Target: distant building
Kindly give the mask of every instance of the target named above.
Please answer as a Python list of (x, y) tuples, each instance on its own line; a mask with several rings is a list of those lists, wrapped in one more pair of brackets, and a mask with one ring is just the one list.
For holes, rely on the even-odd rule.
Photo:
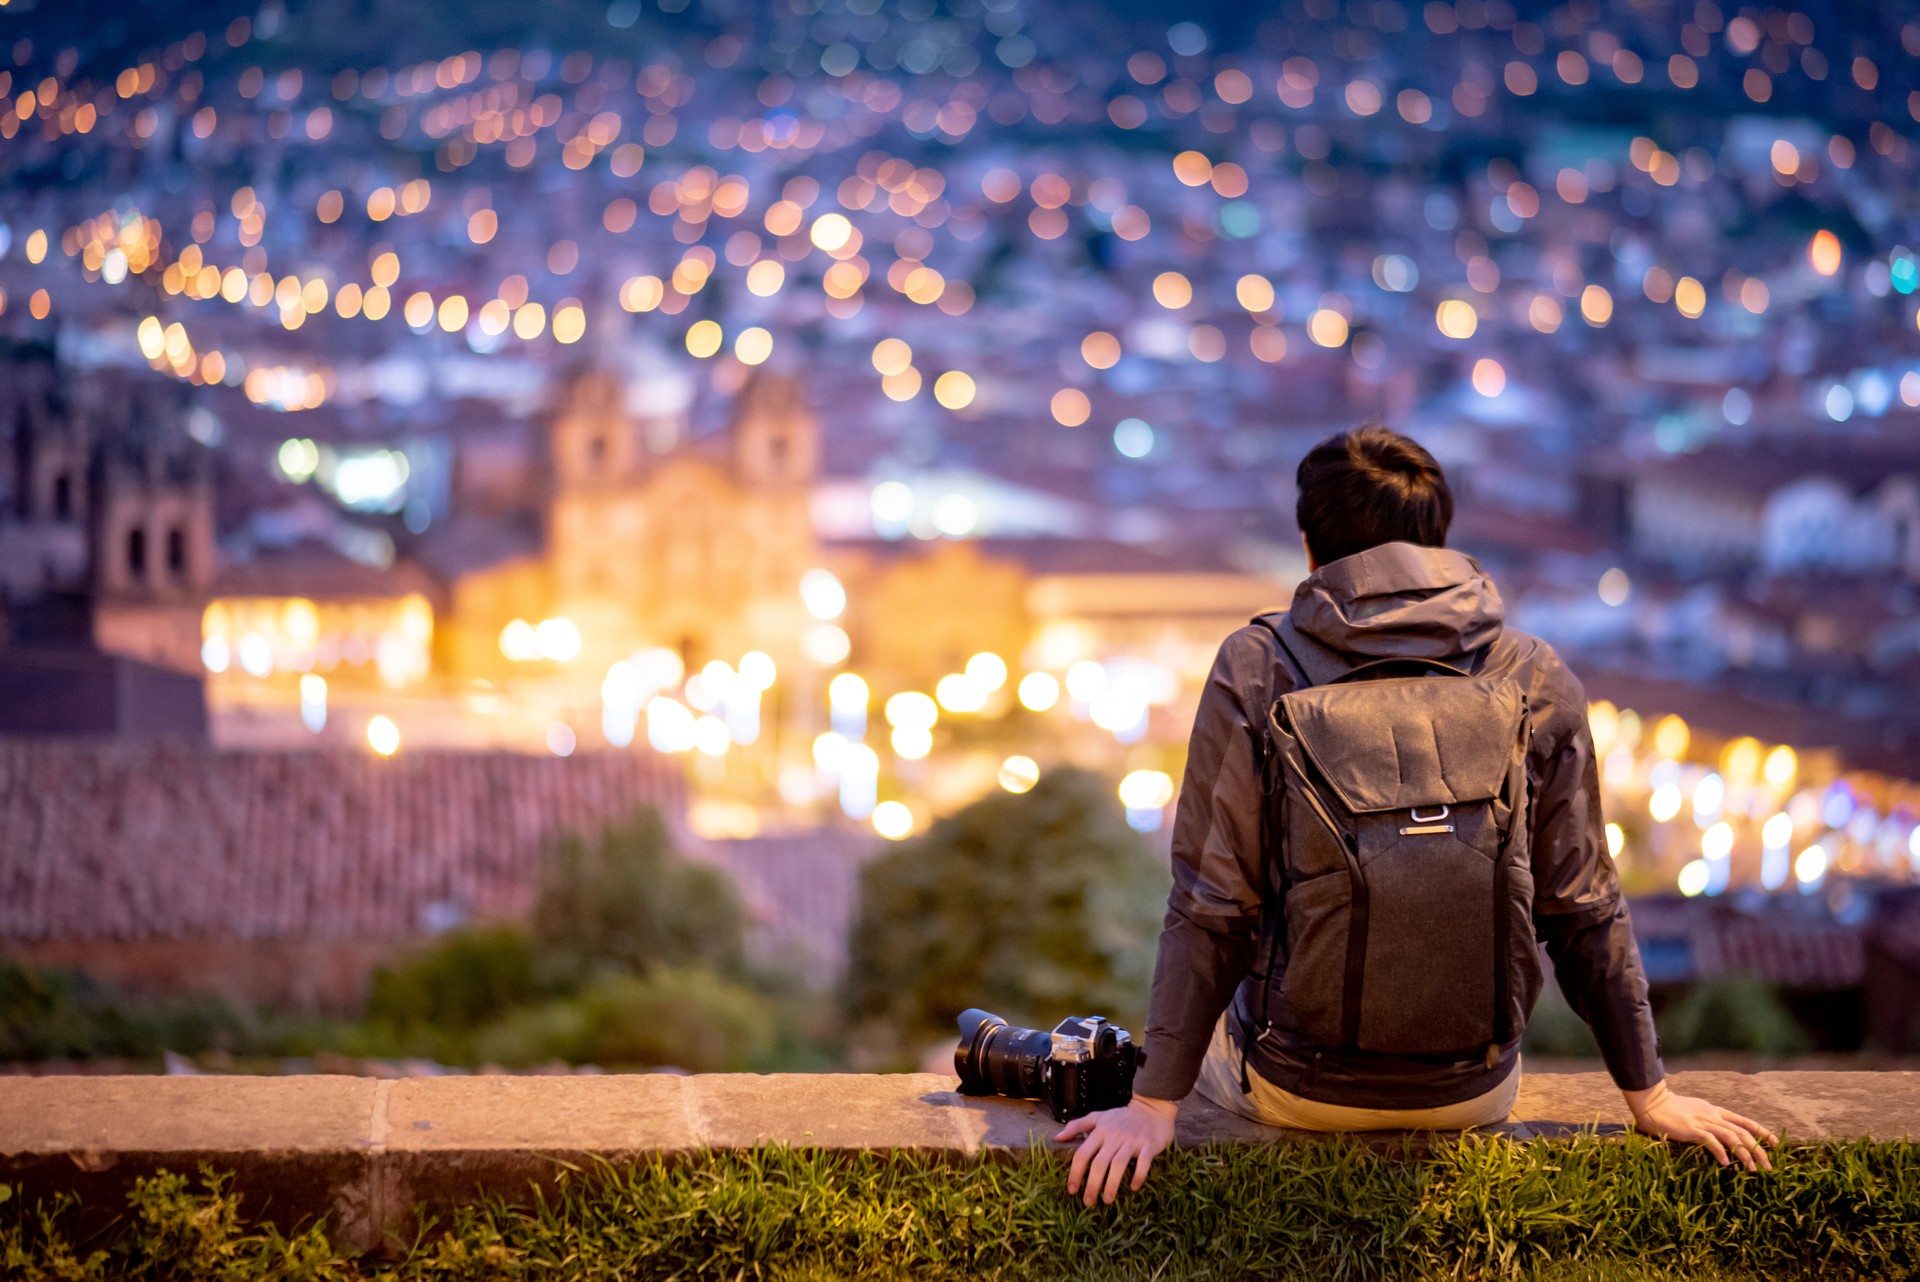
[[(568, 619), (580, 630), (582, 664), (601, 670), (644, 645), (676, 650), (690, 672), (716, 658), (735, 664), (749, 650), (769, 651), (783, 672), (797, 671), (805, 613), (798, 591), (800, 578), (819, 562), (808, 503), (818, 463), (818, 430), (792, 378), (758, 371), (742, 389), (724, 434), (656, 451), (653, 443), (683, 435), (628, 412), (619, 379), (601, 370), (578, 373), (565, 388), (548, 434), (550, 478), (537, 545), (498, 539), (496, 559), (485, 565), (451, 565), (440, 654), (452, 669), (466, 676), (503, 676), (511, 668), (499, 645), (503, 630), (514, 620)], [(459, 556), (447, 543), (471, 538), (456, 524), (428, 557)]]
[(147, 738), (158, 736), (205, 737), (208, 729), (200, 662), (200, 615), (213, 569), (213, 496), (206, 452), (185, 430), (184, 389), (120, 370), (95, 370), (85, 379), (70, 377), (46, 345), (24, 344), (0, 349), (0, 626), (0, 735), (37, 734)]
[(1814, 570), (1861, 574), (1890, 574), (1920, 581), (1920, 470), (1909, 457), (1781, 451), (1768, 448), (1715, 447), (1698, 453), (1646, 465), (1631, 481), (1629, 516), (1633, 546), (1642, 556), (1688, 569), (1760, 569), (1774, 574)]
[(185, 429), (185, 388), (136, 373), (100, 368), (79, 379), (62, 370), (49, 347), (25, 344), (0, 353), (7, 370), (0, 386), (0, 562), (0, 591), (16, 613), (57, 594), (80, 594), (90, 602), (92, 638), (101, 648), (185, 671), (199, 671), (199, 617), (214, 570), (212, 485), (208, 453)]

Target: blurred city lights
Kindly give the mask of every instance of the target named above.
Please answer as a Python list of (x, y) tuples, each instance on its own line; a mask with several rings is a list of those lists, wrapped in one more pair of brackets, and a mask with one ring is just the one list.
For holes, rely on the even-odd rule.
[(938, 706), (933, 698), (921, 692), (909, 691), (892, 695), (884, 706), (886, 720), (892, 727), (927, 730), (937, 723), (939, 712)]
[(1706, 891), (1712, 878), (1712, 874), (1707, 863), (1702, 859), (1694, 859), (1683, 865), (1677, 876), (1677, 887), (1682, 895), (1689, 897), (1696, 897)]
[(1141, 419), (1130, 417), (1122, 420), (1115, 427), (1113, 437), (1116, 450), (1127, 457), (1135, 459), (1144, 458), (1153, 451), (1155, 436), (1152, 427)]
[(990, 694), (1000, 689), (1006, 682), (1008, 671), (1005, 661), (992, 652), (980, 652), (970, 657), (965, 668), (965, 677), (985, 694)]
[(1023, 707), (1036, 712), (1043, 712), (1052, 708), (1058, 700), (1060, 692), (1059, 682), (1051, 674), (1044, 672), (1032, 672), (1023, 677), (1018, 687), (1018, 698)]
[(370, 748), (379, 756), (389, 757), (398, 751), (402, 739), (397, 724), (385, 715), (376, 715), (369, 720), (366, 730), (366, 738)]
[(665, 696), (655, 696), (646, 705), (648, 742), (656, 751), (670, 754), (690, 751), (696, 744), (695, 718), (692, 711), (675, 699)]
[(801, 577), (800, 588), (802, 599), (809, 613), (818, 620), (827, 621), (838, 619), (847, 607), (846, 591), (837, 577), (827, 570), (816, 568), (808, 571)]
[(1794, 861), (1794, 876), (1804, 886), (1815, 886), (1825, 877), (1829, 864), (1829, 857), (1825, 847), (1819, 844), (1814, 844), (1803, 850)]
[(533, 629), (534, 647), (539, 658), (557, 662), (569, 662), (579, 655), (582, 644), (581, 632), (569, 618), (555, 617), (544, 620)]
[(902, 840), (912, 833), (914, 825), (912, 811), (900, 801), (890, 800), (878, 804), (872, 811), (871, 822), (874, 829), (879, 835), (891, 841)]
[(732, 737), (724, 718), (709, 713), (699, 717), (694, 721), (693, 732), (694, 747), (702, 754), (712, 757), (724, 756), (731, 747)]
[(1031, 790), (1038, 782), (1040, 772), (1037, 764), (1030, 756), (1014, 755), (1004, 759), (997, 773), (997, 781), (1000, 787), (1010, 793), (1024, 793)]
[(824, 774), (837, 775), (843, 764), (850, 746), (849, 740), (839, 733), (830, 731), (816, 737), (812, 746), (812, 756), (817, 769)]
[(890, 733), (890, 743), (895, 754), (906, 760), (918, 760), (927, 756), (932, 750), (933, 742), (930, 730), (919, 726), (897, 726)]
[(865, 744), (853, 744), (848, 747), (839, 765), (839, 803), (842, 811), (849, 819), (866, 820), (877, 806), (877, 787), (880, 763), (877, 753)]
[(304, 673), (299, 680), (299, 695), (302, 724), (312, 733), (319, 734), (324, 730), (327, 719), (327, 684), (325, 678), (315, 673)]
[(1624, 570), (1614, 566), (1603, 573), (1598, 584), (1598, 594), (1603, 603), (1612, 607), (1618, 607), (1625, 604), (1631, 591), (1630, 579)]
[[(669, 4), (641, 30), (659, 49), (626, 72), (598, 49), (506, 48), (395, 68), (364, 54), (303, 78), (291, 24), (262, 61), (263, 17), (232, 38), (238, 94), (181, 42), (97, 86), (50, 50), (21, 48), (0, 132), (73, 201), (28, 183), (0, 226), (0, 317), (59, 341), (77, 370), (125, 368), (193, 399), (192, 439), (219, 448), (220, 508), (188, 554), (146, 541), (119, 554), (202, 614), (197, 646), (217, 733), (322, 734), (372, 691), (404, 690), (410, 743), (479, 740), (572, 755), (598, 713), (602, 743), (687, 755), (690, 825), (721, 836), (757, 830), (760, 806), (839, 807), (891, 838), (989, 788), (1032, 789), (1038, 748), (1110, 769), (1175, 757), (1214, 645), (1174, 590), (1150, 629), (1077, 608), (1047, 544), (1100, 549), (1117, 566), (1195, 551), (1285, 589), (1298, 554), (1261, 525), (1304, 427), (1384, 412), (1467, 472), (1479, 512), (1461, 541), (1515, 566), (1513, 614), (1585, 663), (1686, 688), (1646, 694), (1699, 720), (1590, 706), (1611, 852), (1629, 879), (1714, 896), (1738, 876), (1771, 888), (1920, 874), (1912, 785), (1853, 768), (1858, 749), (1901, 753), (1897, 675), (1911, 650), (1896, 603), (1807, 607), (1800, 585), (1905, 576), (1903, 482), (1853, 447), (1901, 442), (1920, 403), (1920, 367), (1891, 337), (1915, 335), (1920, 256), (1878, 211), (1908, 165), (1910, 102), (1886, 57), (1809, 21), (1700, 9), (1664, 48), (1665, 17), (1576, 14), (1548, 33), (1461, 5), (1411, 10), (1416, 52), (1398, 47), (1394, 6), (1358, 6), (1376, 32), (1349, 50), (1276, 34), (1280, 55), (1127, 15), (1083, 49), (996, 0), (917, 25), (883, 6), (808, 46), (816, 20), (678, 39)], [(699, 551), (743, 600), (709, 620), (653, 609), (630, 569), (681, 553), (652, 478), (726, 458), (715, 427), (799, 370), (835, 437), (732, 455), (781, 470), (780, 493), (714, 509), (750, 548)], [(1885, 724), (1802, 701), (1814, 730), (1742, 734), (1739, 694), (1769, 699), (1818, 653), (1843, 654)], [(525, 458), (500, 443), (553, 410), (582, 431), (593, 497), (633, 498), (631, 525), (531, 494), (568, 485), (536, 437)], [(256, 569), (311, 557), (361, 596), (286, 584), (252, 597), (205, 595), (182, 564), (206, 545)], [(938, 647), (902, 645), (925, 601), (978, 589), (979, 626)], [(730, 578), (789, 496), (830, 535)], [(1680, 93), (1688, 128), (1655, 113), (1614, 140), (1584, 132), (1590, 95), (1647, 105)], [(1132, 770), (1120, 795), (1135, 828), (1158, 828), (1173, 791), (1165, 773)], [(560, 565), (570, 521), (633, 555)], [(1806, 464), (1777, 482), (1719, 464), (1776, 449)], [(1752, 534), (1692, 492), (1726, 487), (1754, 514)], [(922, 767), (942, 715), (952, 716), (953, 771)], [(365, 723), (371, 749), (397, 751), (399, 728), (385, 715)], [(637, 0), (594, 11), (618, 32), (642, 26)], [(888, 745), (864, 744), (877, 694), (886, 699)], [(605, 396), (549, 405), (578, 373)], [(1588, 521), (1595, 478), (1613, 515)]]
[(803, 635), (803, 647), (807, 656), (815, 662), (824, 666), (833, 666), (845, 661), (851, 653), (851, 639), (845, 631), (833, 623), (814, 623)]
[(959, 713), (975, 713), (981, 711), (986, 704), (987, 692), (964, 674), (949, 674), (942, 677), (936, 686), (935, 697), (940, 707), (948, 712)]

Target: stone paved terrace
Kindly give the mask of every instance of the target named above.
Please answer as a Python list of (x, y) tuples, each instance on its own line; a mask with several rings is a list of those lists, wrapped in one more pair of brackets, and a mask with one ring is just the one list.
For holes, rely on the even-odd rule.
[[(482, 1190), (521, 1198), (563, 1160), (622, 1159), (703, 1148), (745, 1148), (768, 1143), (844, 1149), (909, 1149), (970, 1158), (1047, 1143), (1057, 1128), (1041, 1107), (1017, 1101), (961, 1098), (945, 1075), (656, 1075), (561, 1077), (441, 1077), (384, 1081), (349, 1077), (52, 1077), (0, 1079), (0, 1179), (33, 1192), (74, 1190), (89, 1209), (118, 1209), (134, 1177), (162, 1168), (191, 1172), (202, 1163), (233, 1172), (249, 1210), (287, 1226), (324, 1213), (340, 1246), (363, 1251), (409, 1226), (415, 1205), (443, 1209)], [(1802, 1141), (1836, 1138), (1904, 1139), (1920, 1131), (1920, 1073), (1767, 1072), (1675, 1073), (1675, 1089), (1709, 1096)], [(1619, 1129), (1628, 1121), (1619, 1095), (1602, 1073), (1528, 1075), (1506, 1133), (1523, 1140), (1591, 1126)], [(1181, 1144), (1301, 1139), (1300, 1134), (1252, 1125), (1195, 1098), (1181, 1113)]]

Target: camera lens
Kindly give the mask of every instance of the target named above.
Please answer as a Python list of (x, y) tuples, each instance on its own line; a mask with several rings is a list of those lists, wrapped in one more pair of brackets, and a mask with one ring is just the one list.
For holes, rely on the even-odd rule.
[(955, 1070), (961, 1081), (962, 1091), (969, 1093), (993, 1093), (993, 1086), (985, 1079), (982, 1055), (983, 1043), (996, 1029), (1007, 1027), (1004, 1019), (978, 1008), (969, 1008), (958, 1017), (960, 1037), (954, 1053)]
[(961, 1038), (955, 1052), (955, 1066), (965, 1092), (999, 1094), (1019, 1098), (1039, 1098), (1044, 1090), (1043, 1072), (1051, 1051), (1051, 1034), (1043, 1030), (1012, 1028), (1000, 1017), (978, 1009), (970, 1009), (959, 1017)]

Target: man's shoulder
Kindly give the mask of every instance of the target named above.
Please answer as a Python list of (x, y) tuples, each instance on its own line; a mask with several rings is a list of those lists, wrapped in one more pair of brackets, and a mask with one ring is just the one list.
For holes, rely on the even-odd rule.
[(1583, 684), (1550, 643), (1529, 633), (1507, 627), (1491, 645), (1481, 668), (1482, 673), (1510, 676), (1524, 690), (1537, 733), (1556, 741), (1563, 735), (1585, 724), (1586, 702)]
[(1219, 654), (1224, 658), (1261, 658), (1274, 656), (1279, 653), (1276, 629), (1285, 617), (1284, 610), (1257, 616), (1228, 635), (1221, 644)]
[(1278, 616), (1260, 616), (1228, 635), (1220, 644), (1214, 664), (1214, 680), (1224, 680), (1242, 694), (1265, 694), (1270, 692), (1281, 653), (1278, 639), (1269, 622), (1277, 621)]

